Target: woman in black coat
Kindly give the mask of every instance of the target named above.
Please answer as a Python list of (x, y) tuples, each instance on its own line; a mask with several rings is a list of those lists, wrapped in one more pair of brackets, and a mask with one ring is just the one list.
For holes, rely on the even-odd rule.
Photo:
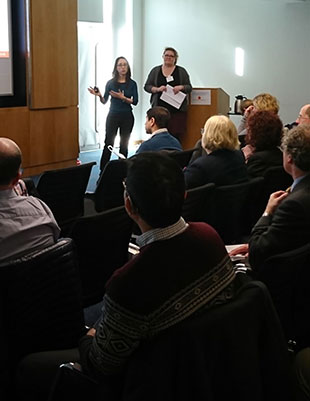
[(236, 184), (243, 182), (248, 180), (247, 171), (243, 154), (239, 149), (239, 144), (237, 131), (235, 126), (231, 120), (227, 117), (222, 115), (217, 115), (209, 118), (205, 124), (202, 139), (202, 146), (207, 153), (198, 158), (184, 170), (185, 180), (187, 189), (197, 187), (209, 183), (214, 183), (218, 186)]
[(265, 175), (266, 170), (271, 167), (282, 166), (282, 153), (280, 149), (280, 145), (283, 131), (283, 125), (278, 115), (268, 111), (255, 111), (249, 118), (247, 124), (246, 146), (242, 149), (245, 155), (247, 163), (248, 174), (252, 178)]

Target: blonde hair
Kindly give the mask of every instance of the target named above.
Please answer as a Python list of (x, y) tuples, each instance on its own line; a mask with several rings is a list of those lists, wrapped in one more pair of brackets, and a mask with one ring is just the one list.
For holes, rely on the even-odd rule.
[(254, 97), (253, 102), (254, 107), (258, 110), (269, 111), (273, 112), (278, 115), (279, 109), (279, 105), (278, 101), (275, 97), (268, 93), (263, 93)]
[(204, 131), (202, 139), (202, 144), (203, 148), (207, 150), (212, 151), (219, 149), (228, 149), (230, 150), (239, 149), (239, 144), (237, 130), (235, 126), (231, 120), (227, 117), (223, 115), (217, 115), (209, 118), (206, 122), (204, 127)]

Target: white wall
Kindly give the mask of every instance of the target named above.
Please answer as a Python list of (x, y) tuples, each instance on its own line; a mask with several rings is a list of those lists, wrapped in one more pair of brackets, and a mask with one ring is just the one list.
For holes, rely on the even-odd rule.
[[(139, 57), (135, 43), (134, 65), (142, 64), (141, 73), (133, 78), (143, 82), (140, 86), (140, 105), (137, 111), (138, 116), (133, 137), (143, 136), (144, 130), (143, 126), (145, 112), (149, 106), (149, 95), (143, 91), (143, 84), (150, 69), (154, 66), (162, 63), (161, 55), (165, 46), (175, 47), (179, 53), (179, 64), (188, 70), (193, 87), (222, 87), (230, 96), (231, 105), (233, 109), (234, 95), (241, 94), (252, 97), (261, 92), (268, 92), (276, 96), (280, 103), (280, 115), (284, 123), (295, 120), (301, 105), (310, 102), (310, 81), (309, 77), (310, 57), (309, 39), (310, 35), (310, 1), (260, 0), (216, 0), (143, 0), (135, 0), (137, 6), (142, 8), (142, 24), (134, 24), (134, 31), (142, 31), (142, 48)], [(235, 47), (242, 47), (245, 51), (245, 70), (243, 78), (234, 74), (234, 55)]]

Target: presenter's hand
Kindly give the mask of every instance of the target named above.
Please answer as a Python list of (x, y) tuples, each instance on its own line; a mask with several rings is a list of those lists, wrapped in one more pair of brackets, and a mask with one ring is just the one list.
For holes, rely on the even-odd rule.
[(178, 85), (174, 87), (173, 90), (174, 94), (176, 94), (183, 90), (184, 89), (183, 85)]
[(99, 88), (94, 88), (90, 86), (89, 88), (88, 86), (88, 91), (92, 94), (96, 96), (100, 96), (101, 98), (101, 94)]
[(157, 92), (163, 92), (167, 90), (165, 85), (163, 85), (157, 88)]
[(109, 93), (112, 97), (117, 98), (121, 100), (124, 100), (125, 98), (124, 94), (123, 92), (119, 90), (118, 92), (111, 90)]
[(265, 213), (268, 214), (272, 214), (280, 204), (288, 195), (288, 193), (284, 191), (280, 190), (282, 191), (277, 191), (271, 194), (265, 210)]

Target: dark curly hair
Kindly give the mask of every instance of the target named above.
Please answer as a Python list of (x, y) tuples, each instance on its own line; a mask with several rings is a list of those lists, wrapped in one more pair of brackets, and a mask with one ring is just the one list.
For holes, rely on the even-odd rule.
[(283, 125), (279, 117), (275, 114), (269, 111), (258, 110), (251, 114), (248, 119), (247, 124), (247, 128), (246, 143), (252, 145), (256, 151), (268, 150), (273, 149), (281, 145), (281, 141), (282, 135)]

